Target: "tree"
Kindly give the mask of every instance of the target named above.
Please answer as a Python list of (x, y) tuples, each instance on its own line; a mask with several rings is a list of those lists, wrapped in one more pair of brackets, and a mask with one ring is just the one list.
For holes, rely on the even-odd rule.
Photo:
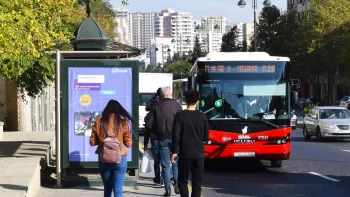
[(241, 44), (238, 39), (238, 33), (237, 26), (233, 26), (230, 31), (224, 35), (222, 39), (221, 52), (232, 52), (241, 51), (242, 49), (240, 46)]
[(246, 39), (244, 39), (242, 45), (242, 50), (243, 52), (247, 52), (248, 50), (247, 42)]
[(190, 59), (189, 63), (191, 63), (193, 65), (199, 57), (203, 57), (207, 54), (204, 52), (203, 53), (201, 46), (198, 36), (196, 34), (195, 42), (193, 47), (193, 51), (190, 54)]
[(174, 79), (178, 79), (178, 78), (182, 77), (182, 78), (190, 76), (190, 71), (193, 65), (186, 60), (182, 60), (180, 61), (176, 61), (166, 66), (165, 71), (167, 73), (173, 73)]
[[(300, 54), (306, 54), (305, 46), (308, 46), (309, 38), (305, 37), (299, 37), (305, 33), (301, 31), (301, 27), (299, 22), (297, 19), (297, 12), (293, 10), (288, 10), (290, 11), (282, 13), (275, 5), (271, 7), (267, 7), (263, 9), (259, 16), (259, 24), (257, 24), (257, 50), (266, 52), (274, 56), (283, 56), (290, 57), (291, 61), (292, 76), (301, 79), (309, 78), (312, 72), (314, 72), (303, 64), (302, 58), (296, 57)], [(255, 41), (252, 37), (252, 45), (251, 50), (254, 51), (254, 47)], [(303, 72), (299, 71), (303, 70)]]
[[(315, 0), (309, 5), (308, 9), (303, 17), (301, 24), (300, 32), (306, 32), (303, 36), (308, 38), (309, 41), (307, 46), (308, 48), (306, 55), (301, 55), (310, 66), (319, 73), (327, 73), (328, 87), (328, 94), (332, 95), (327, 102), (329, 104), (333, 104), (333, 92), (337, 77), (337, 71), (340, 67), (340, 65), (344, 64), (344, 71), (348, 69), (350, 66), (348, 62), (344, 61), (343, 57), (344, 51), (347, 51), (346, 46), (349, 41), (348, 36), (349, 38), (350, 6), (350, 2), (346, 0), (333, 1), (331, 0)], [(348, 75), (348, 72), (343, 72), (342, 75)]]
[(257, 40), (254, 40), (254, 43), (257, 42), (257, 50), (259, 51), (263, 51), (268, 53), (271, 55), (280, 55), (277, 53), (281, 53), (281, 49), (280, 48), (283, 44), (285, 40), (284, 39), (284, 35), (280, 28), (282, 22), (281, 19), (281, 11), (275, 6), (270, 6), (272, 7), (267, 7), (263, 8), (263, 9), (259, 16), (259, 24), (256, 25), (257, 33)]
[[(86, 15), (83, 7), (79, 5), (77, 1), (67, 0), (23, 1), (17, 0), (5, 1), (0, 2), (0, 74), (4, 76), (8, 82), (12, 83), (18, 87), (22, 93), (26, 92), (29, 96), (34, 97), (39, 94), (44, 87), (48, 85), (48, 83), (54, 79), (54, 61), (48, 52), (67, 45), (73, 37), (74, 30)], [(101, 15), (96, 16), (96, 21), (106, 17)], [(94, 5), (98, 7), (98, 3), (103, 1), (96, 1)], [(112, 19), (109, 14), (105, 20)], [(108, 26), (107, 29), (111, 28), (114, 30), (114, 26)], [(103, 3), (105, 6), (109, 4)]]
[(155, 68), (151, 65), (148, 65), (146, 69), (145, 68), (145, 72), (150, 73), (154, 73), (155, 72)]
[(82, 10), (78, 4), (70, 0), (62, 0), (58, 2), (54, 0), (36, 1), (27, 1), (13, 0), (13, 1), (0, 2), (0, 74), (4, 76), (8, 81), (13, 83), (19, 87), (22, 91), (26, 90), (29, 96), (34, 96), (38, 94), (43, 87), (47, 85), (48, 81), (53, 79), (54, 71), (54, 66), (53, 61), (49, 55), (44, 52), (50, 50), (56, 45), (69, 42), (73, 35), (74, 29), (74, 25), (78, 24)]
[(141, 66), (139, 66), (139, 72), (145, 72), (145, 69)]

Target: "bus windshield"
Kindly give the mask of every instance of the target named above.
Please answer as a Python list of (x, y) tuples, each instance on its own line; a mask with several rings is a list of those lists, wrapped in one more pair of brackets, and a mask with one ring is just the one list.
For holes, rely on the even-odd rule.
[[(239, 67), (242, 63), (229, 62), (231, 72), (227, 72), (226, 66), (227, 64), (211, 62), (211, 66), (206, 62), (198, 62), (198, 73), (197, 82), (201, 97), (201, 101), (199, 106), (201, 111), (206, 114), (209, 120), (221, 120), (225, 119), (238, 120), (265, 120), (269, 121), (278, 120), (285, 120), (290, 118), (287, 89), (287, 78), (285, 75), (285, 62), (272, 62), (274, 63), (256, 62), (252, 64), (257, 67), (250, 67), (247, 69), (232, 71), (234, 67)], [(261, 68), (265, 65), (274, 65), (274, 69), (267, 72)], [(214, 64), (222, 66), (222, 72), (211, 68)]]

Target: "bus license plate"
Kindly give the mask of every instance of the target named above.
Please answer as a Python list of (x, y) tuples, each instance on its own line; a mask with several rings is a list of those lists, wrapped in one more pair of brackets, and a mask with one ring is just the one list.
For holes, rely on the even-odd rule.
[(255, 152), (235, 152), (234, 155), (234, 157), (255, 157)]

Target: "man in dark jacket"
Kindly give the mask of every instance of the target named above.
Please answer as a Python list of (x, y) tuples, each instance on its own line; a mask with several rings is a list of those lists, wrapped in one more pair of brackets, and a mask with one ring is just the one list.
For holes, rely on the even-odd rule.
[(144, 149), (146, 152), (148, 145), (149, 139), (151, 139), (151, 148), (154, 161), (154, 170), (155, 176), (153, 180), (154, 183), (164, 186), (164, 185), (163, 181), (160, 175), (160, 155), (157, 136), (154, 134), (153, 117), (153, 111), (156, 104), (160, 101), (161, 93), (161, 88), (159, 88), (156, 93), (150, 100), (148, 104), (146, 106), (146, 111), (148, 111), (148, 113), (145, 118), (145, 128), (144, 145)]
[[(162, 87), (162, 99), (156, 104), (153, 115), (154, 119), (154, 123), (155, 133), (159, 141), (159, 146), (161, 158), (162, 174), (165, 186), (165, 192), (164, 196), (171, 197), (170, 173), (171, 162), (170, 159), (170, 150), (172, 146), (172, 130), (174, 119), (175, 114), (182, 111), (182, 106), (177, 102), (172, 99), (172, 92), (171, 87)], [(179, 194), (179, 190), (177, 182), (178, 178), (177, 165), (175, 162), (172, 169), (173, 171), (175, 193)]]

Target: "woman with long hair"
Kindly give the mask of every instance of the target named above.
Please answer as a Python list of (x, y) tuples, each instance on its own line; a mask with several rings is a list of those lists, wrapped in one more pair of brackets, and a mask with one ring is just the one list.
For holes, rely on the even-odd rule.
[(102, 118), (97, 118), (92, 130), (92, 133), (90, 139), (90, 145), (93, 146), (99, 145), (98, 146), (95, 153), (99, 155), (101, 154), (103, 142), (107, 136), (115, 136), (118, 140), (121, 146), (121, 159), (120, 163), (105, 163), (101, 161), (101, 158), (99, 158), (99, 168), (100, 172), (104, 185), (104, 197), (111, 197), (113, 191), (115, 197), (123, 197), (123, 191), (124, 179), (126, 174), (127, 168), (127, 152), (126, 148), (131, 147), (132, 143), (132, 138), (130, 134), (129, 121), (134, 122), (132, 118), (129, 113), (125, 110), (119, 102), (115, 100), (110, 100), (106, 106), (102, 113)]

